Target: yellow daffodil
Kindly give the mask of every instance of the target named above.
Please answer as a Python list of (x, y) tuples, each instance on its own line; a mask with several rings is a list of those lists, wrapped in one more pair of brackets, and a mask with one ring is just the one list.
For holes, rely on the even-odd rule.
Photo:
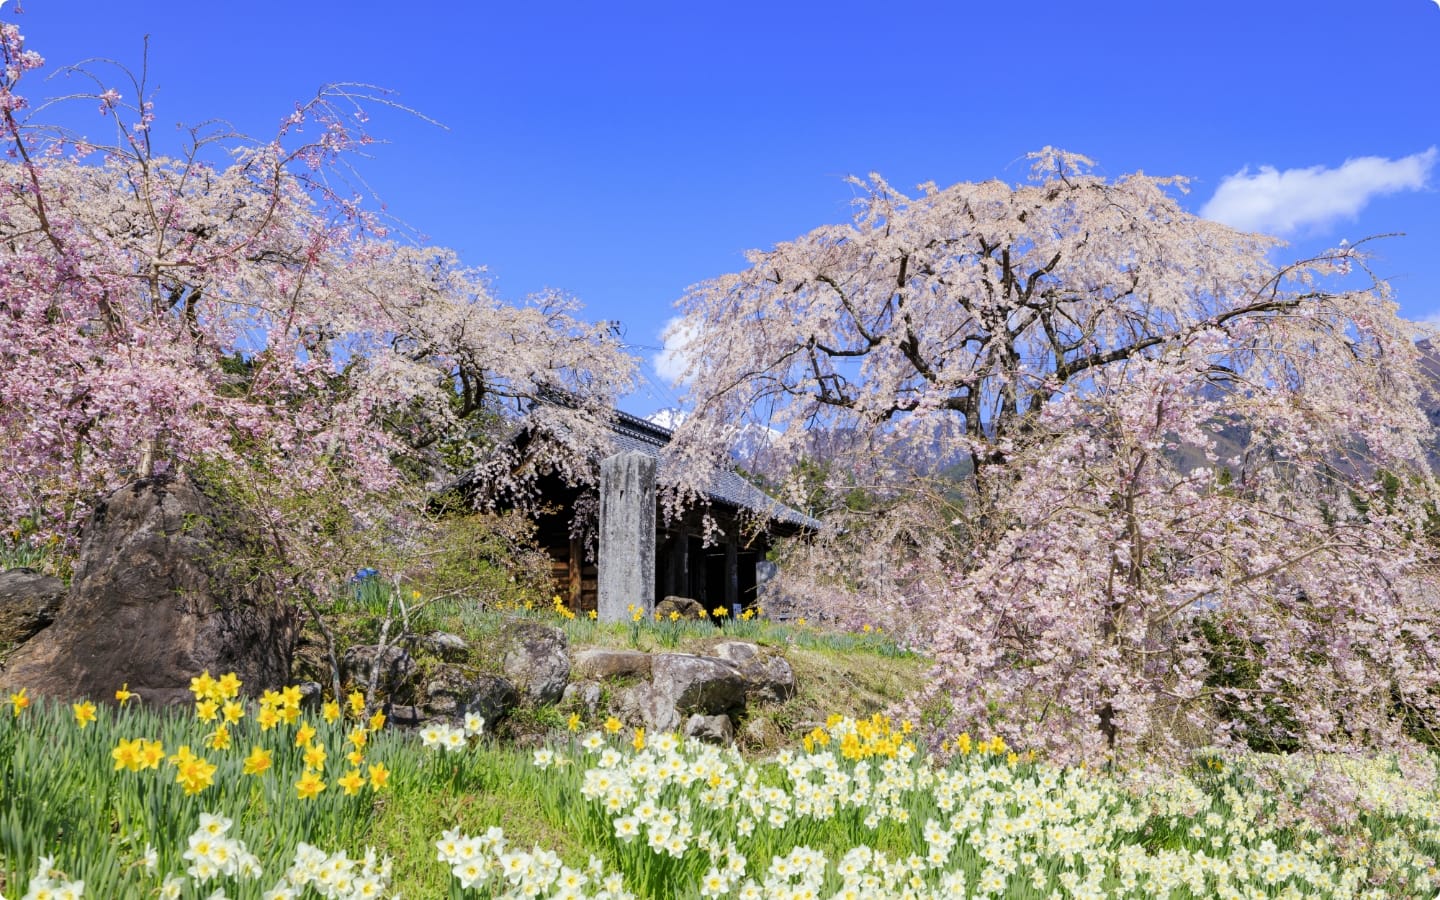
[(138, 695), (128, 689), (128, 682), (122, 684), (122, 687), (115, 692), (114, 698), (123, 706)]
[(618, 732), (622, 728), (622, 723), (616, 718), (611, 715), (605, 722), (603, 726), (606, 731), (612, 735)]
[(298, 685), (290, 685), (281, 690), (281, 696), (282, 704), (285, 708), (292, 709), (298, 709), (303, 698), (301, 690)]
[(13, 715), (18, 717), (22, 711), (30, 705), (31, 701), (27, 694), (27, 689), (23, 687), (9, 695), (8, 701), (12, 707)]
[(349, 694), (347, 698), (351, 715), (357, 718), (364, 714), (366, 705), (364, 694), (357, 690)]
[(570, 732), (576, 732), (580, 729), (581, 723), (581, 719), (578, 713), (571, 713), (567, 720), (567, 727)]
[(140, 763), (142, 768), (149, 769), (158, 769), (161, 762), (165, 760), (166, 756), (162, 741), (141, 741), (140, 756)]
[(341, 715), (341, 709), (338, 701), (327, 701), (322, 706), (322, 717), (326, 723), (334, 723)]
[(316, 729), (308, 723), (302, 722), (295, 735), (294, 746), (303, 747), (309, 745), (316, 735)]
[(373, 732), (381, 729), (384, 725), (386, 721), (386, 717), (383, 711), (378, 710), (369, 718), (369, 730)]
[(244, 705), (240, 702), (236, 700), (230, 700), (225, 702), (221, 710), (222, 717), (227, 724), (233, 724), (237, 723), (244, 717), (245, 713)]
[(272, 755), (270, 751), (257, 745), (252, 747), (250, 754), (244, 759), (243, 768), (243, 773), (247, 775), (260, 775), (272, 766)]
[(369, 733), (364, 727), (356, 727), (347, 733), (347, 741), (353, 745), (357, 750), (365, 747), (369, 739)]
[(302, 800), (312, 799), (326, 789), (326, 782), (315, 771), (307, 770), (301, 776), (294, 786), (296, 790), (297, 797)]
[(644, 750), (646, 741), (644, 728), (637, 728), (632, 740), (632, 745), (637, 752)]
[(173, 766), (179, 767), (193, 761), (196, 757), (188, 745), (181, 745), (174, 754), (169, 757), (167, 761)]
[(198, 794), (213, 783), (213, 776), (217, 767), (201, 757), (191, 756), (177, 766), (176, 782), (182, 785), (184, 792), (188, 795)]
[(365, 785), (366, 780), (361, 774), (358, 768), (349, 771), (337, 779), (337, 785), (343, 788), (346, 796), (350, 796), (356, 794)]
[(207, 742), (209, 747), (216, 750), (227, 750), (231, 745), (231, 737), (228, 728), (225, 724), (221, 724), (209, 737)]
[(280, 716), (274, 707), (268, 706), (262, 706), (257, 718), (259, 724), (262, 731), (267, 731), (275, 727), (280, 722)]
[(353, 766), (358, 767), (363, 760), (363, 752), (357, 748), (347, 753), (346, 756), (347, 761)]
[(206, 669), (201, 675), (193, 677), (190, 682), (190, 690), (197, 701), (209, 699), (217, 692), (218, 684)]
[(377, 791), (381, 789), (386, 785), (391, 773), (383, 764), (377, 762), (368, 766), (367, 773), (372, 789)]
[(325, 748), (319, 744), (312, 744), (305, 749), (303, 756), (304, 764), (307, 768), (323, 772), (327, 756)]
[(215, 720), (218, 714), (219, 708), (219, 704), (214, 699), (207, 699), (196, 702), (196, 716), (202, 721), (207, 722), (211, 722)]
[(225, 700), (232, 699), (238, 696), (242, 682), (234, 672), (230, 672), (223, 675), (216, 684), (216, 688), (219, 695), (218, 699)]
[(141, 739), (127, 740), (122, 738), (110, 754), (115, 761), (114, 770), (126, 769), (132, 772), (138, 772), (142, 766), (141, 755)]
[(72, 708), (78, 727), (82, 730), (96, 720), (96, 707), (94, 703), (89, 701), (72, 704)]

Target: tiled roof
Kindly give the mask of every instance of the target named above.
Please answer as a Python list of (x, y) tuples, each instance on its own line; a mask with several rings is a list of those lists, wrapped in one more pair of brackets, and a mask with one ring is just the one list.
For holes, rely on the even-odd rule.
[[(762, 514), (771, 521), (814, 530), (822, 527), (819, 521), (774, 499), (732, 470), (723, 470), (714, 476), (705, 491), (708, 498), (736, 509)], [(638, 451), (660, 460), (657, 470), (657, 480), (663, 483), (666, 479), (666, 466), (660, 450), (674, 437), (672, 431), (640, 418), (618, 411), (613, 425), (615, 452)]]

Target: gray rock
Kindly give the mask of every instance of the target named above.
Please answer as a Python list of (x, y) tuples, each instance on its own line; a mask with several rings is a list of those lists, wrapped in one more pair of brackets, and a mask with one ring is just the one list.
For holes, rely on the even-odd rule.
[(63, 581), (29, 568), (18, 568), (0, 572), (0, 648), (24, 642), (52, 623), (61, 606), (65, 593)]
[(502, 638), (505, 648), (501, 669), (503, 673), (529, 702), (553, 704), (560, 699), (570, 676), (567, 635), (561, 629), (536, 623), (519, 623), (507, 627)]
[(698, 600), (673, 595), (666, 597), (655, 606), (655, 613), (662, 621), (667, 620), (672, 612), (678, 613), (681, 619), (706, 619), (706, 610)]
[(781, 655), (767, 655), (754, 643), (739, 641), (725, 641), (712, 646), (712, 651), (716, 656), (736, 664), (747, 684), (746, 693), (748, 701), (759, 703), (776, 703), (783, 702), (794, 696), (796, 689), (794, 670)]
[(562, 706), (583, 711), (587, 718), (592, 718), (597, 714), (601, 698), (601, 688), (597, 682), (590, 681), (572, 682), (565, 688), (561, 701)]
[(188, 687), (191, 678), (206, 669), (215, 675), (234, 671), (251, 694), (282, 687), (288, 680), (297, 625), (297, 611), (275, 599), (280, 595), (272, 574), (248, 561), (266, 558), (259, 531), (240, 509), (209, 497), (189, 477), (169, 474), (138, 480), (99, 499), (85, 526), (71, 589), (52, 624), (18, 647), (0, 678), (6, 692), (25, 685), (31, 693), (61, 700), (110, 697), (125, 682), (152, 706), (193, 703)]
[(644, 727), (653, 732), (675, 731), (681, 723), (681, 717), (673, 702), (647, 681), (621, 690), (616, 696), (614, 713), (622, 721), (631, 726)]
[(376, 681), (376, 691), (384, 697), (402, 699), (407, 698), (410, 692), (408, 683), (416, 668), (415, 660), (402, 648), (392, 645), (386, 648), (382, 653), (377, 645), (360, 645), (350, 647), (343, 653), (341, 661), (344, 679), (362, 690), (369, 686), (373, 666), (378, 662), (379, 666)]
[(685, 735), (708, 743), (726, 745), (733, 743), (735, 732), (730, 717), (723, 715), (704, 716), (696, 714), (688, 718), (683, 729)]
[(592, 648), (581, 650), (575, 654), (573, 665), (573, 675), (578, 678), (602, 679), (630, 677), (639, 677), (648, 678), (651, 673), (651, 660), (649, 654), (633, 650), (619, 650)]
[(302, 710), (311, 713), (320, 713), (323, 701), (323, 688), (318, 682), (306, 681), (297, 684), (301, 695), (300, 705)]
[(426, 684), (426, 701), (421, 710), (421, 718), (441, 718), (457, 721), (469, 713), (476, 713), (484, 718), (488, 728), (502, 719), (518, 704), (520, 696), (514, 685), (503, 677), (486, 674), (473, 675), (456, 666), (442, 666)]
[(735, 666), (726, 660), (685, 654), (654, 654), (651, 659), (652, 680), (623, 690), (617, 696), (617, 715), (628, 723), (641, 725), (653, 731), (675, 731), (690, 714), (721, 715), (744, 710), (746, 683)]
[(460, 662), (465, 660), (470, 651), (469, 644), (460, 636), (443, 632), (435, 632), (417, 639), (419, 646), (443, 660), (450, 662)]
[(678, 712), (685, 714), (696, 713), (711, 715), (744, 710), (746, 683), (739, 670), (733, 663), (719, 658), (673, 653), (652, 655), (652, 683), (656, 691), (670, 701)]
[(418, 707), (411, 705), (392, 705), (388, 707), (386, 722), (388, 726), (399, 728), (418, 728), (424, 721), (421, 711)]
[(715, 657), (727, 660), (739, 666), (761, 655), (760, 647), (752, 642), (731, 640), (716, 643), (711, 646), (711, 651)]

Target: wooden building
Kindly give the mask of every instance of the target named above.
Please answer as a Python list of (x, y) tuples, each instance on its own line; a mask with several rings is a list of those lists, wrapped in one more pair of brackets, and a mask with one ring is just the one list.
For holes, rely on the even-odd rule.
[[(719, 474), (706, 489), (706, 506), (689, 510), (677, 521), (666, 521), (663, 511), (656, 511), (655, 598), (677, 595), (699, 600), (707, 608), (745, 609), (755, 604), (767, 553), (774, 538), (818, 528), (821, 523), (773, 499), (731, 470)], [(537, 539), (551, 556), (554, 580), (568, 606), (579, 613), (597, 609), (598, 572), (595, 558), (588, 558), (583, 541), (570, 535), (577, 505), (588, 499), (583, 491), (551, 476), (539, 482), (545, 510), (538, 518)], [(614, 452), (638, 451), (659, 459), (663, 448), (670, 440), (673, 432), (642, 419), (618, 412), (614, 427)], [(716, 544), (705, 546), (704, 516), (709, 515), (724, 535)], [(662, 460), (657, 479), (664, 486), (666, 473)]]

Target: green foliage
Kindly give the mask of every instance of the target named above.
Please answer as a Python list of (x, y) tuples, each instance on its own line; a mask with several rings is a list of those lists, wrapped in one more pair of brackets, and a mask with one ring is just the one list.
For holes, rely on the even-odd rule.
[(536, 543), (534, 519), (517, 513), (462, 512), (437, 515), (430, 520), (424, 550), (416, 555), (411, 567), (413, 585), (426, 596), (461, 601), (465, 606), (482, 609), (515, 610), (548, 603), (555, 589), (549, 572), (550, 559)]
[[(159, 853), (159, 873), (183, 871), (187, 863), (180, 857), (202, 811), (232, 817), (239, 835), (252, 850), (263, 851), (269, 887), (289, 863), (298, 841), (355, 849), (369, 833), (375, 795), (368, 792), (349, 797), (333, 785), (313, 800), (297, 801), (293, 786), (304, 767), (290, 729), (260, 733), (247, 721), (238, 727), (230, 751), (209, 750), (204, 743), (216, 727), (167, 710), (99, 705), (94, 722), (80, 729), (70, 706), (38, 701), (15, 716), (8, 705), (0, 709), (0, 871), (5, 889), (25, 884), (40, 856), (54, 856), (56, 868), (86, 883), (87, 897), (152, 897), (159, 876), (147, 873), (139, 862), (148, 844)], [(159, 740), (168, 756), (186, 745), (216, 766), (211, 787), (187, 796), (170, 764), (137, 772), (117, 768), (111, 753), (121, 739)], [(414, 765), (399, 749), (396, 734), (377, 735), (365, 756), (401, 774)], [(335, 767), (343, 764), (346, 749), (343, 729), (320, 724), (317, 737)], [(274, 766), (262, 778), (242, 774), (243, 758), (254, 744), (273, 751)], [(260, 882), (230, 895), (235, 900), (259, 900)]]
[[(1260, 687), (1262, 646), (1230, 632), (1215, 615), (1196, 617), (1196, 629), (1209, 648), (1206, 654), (1209, 667), (1205, 685), (1218, 693), (1213, 705), (1217, 716), (1237, 726), (1237, 736), (1256, 752), (1291, 753), (1299, 748), (1299, 727), (1292, 712), (1281, 699), (1262, 693)], [(1249, 703), (1238, 697), (1254, 697)]]
[(18, 568), (31, 568), (69, 581), (73, 561), (64, 551), (57, 536), (42, 539), (38, 519), (24, 518), (19, 524), (0, 536), (0, 571)]

